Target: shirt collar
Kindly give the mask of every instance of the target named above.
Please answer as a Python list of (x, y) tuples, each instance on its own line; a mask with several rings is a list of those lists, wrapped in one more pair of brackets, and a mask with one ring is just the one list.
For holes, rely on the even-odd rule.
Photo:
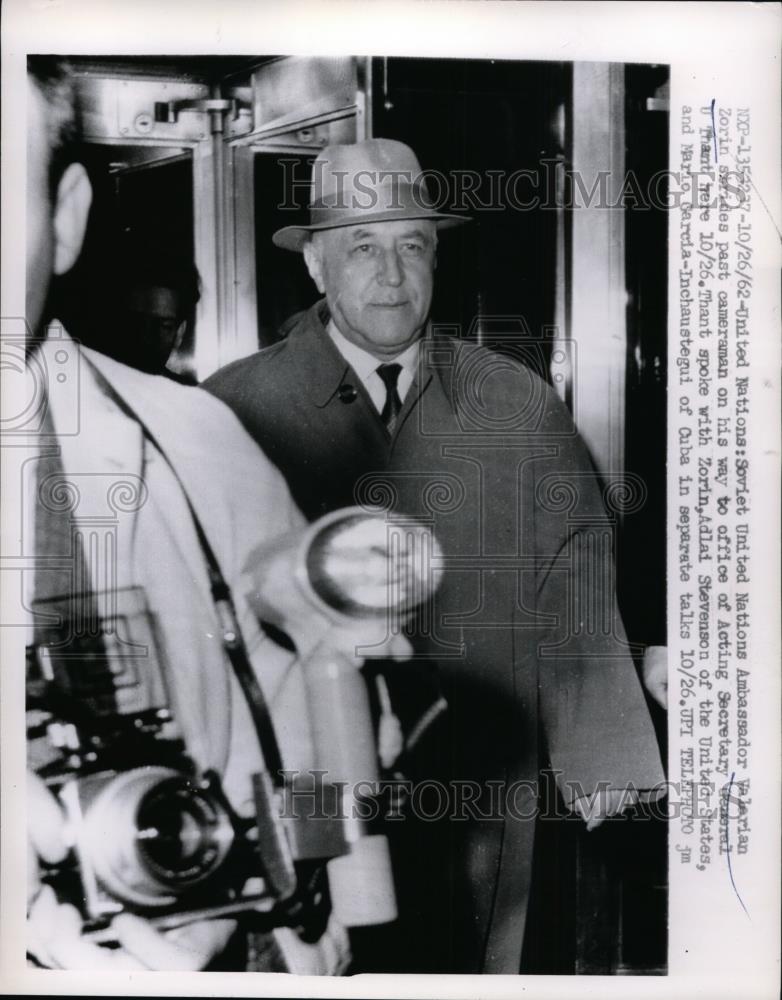
[[(366, 381), (377, 369), (382, 362), (367, 351), (348, 340), (339, 330), (333, 320), (329, 319), (327, 331), (333, 342), (341, 354), (362, 381)], [(391, 360), (399, 365), (411, 375), (415, 373), (419, 355), (420, 339), (411, 344), (399, 355)]]

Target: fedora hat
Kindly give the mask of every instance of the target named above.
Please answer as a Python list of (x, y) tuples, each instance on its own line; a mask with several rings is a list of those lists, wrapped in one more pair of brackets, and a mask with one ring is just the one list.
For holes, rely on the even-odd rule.
[(313, 163), (309, 225), (289, 226), (277, 230), (272, 237), (274, 245), (288, 250), (301, 251), (309, 235), (317, 231), (367, 223), (413, 219), (432, 219), (438, 228), (448, 228), (470, 220), (466, 217), (437, 211), (430, 199), (418, 159), (410, 146), (395, 140), (376, 138), (353, 144), (335, 145), (324, 148)]

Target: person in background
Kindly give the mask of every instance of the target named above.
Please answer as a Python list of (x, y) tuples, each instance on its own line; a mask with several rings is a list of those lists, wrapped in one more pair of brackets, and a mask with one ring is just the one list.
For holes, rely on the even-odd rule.
[(71, 272), (58, 278), (52, 288), (51, 306), (71, 335), (85, 345), (140, 371), (165, 377), (187, 385), (198, 384), (191, 366), (197, 304), (201, 294), (201, 283), (197, 269), (188, 254), (162, 248), (151, 239), (117, 235), (112, 245), (95, 249)]
[(196, 384), (195, 376), (186, 371), (176, 371), (170, 365), (172, 358), (186, 340), (192, 339), (196, 307), (200, 297), (200, 279), (194, 264), (189, 260), (142, 245), (132, 245), (122, 254), (117, 274), (117, 329), (113, 331), (109, 349), (117, 359), (132, 367), (153, 374), (160, 374), (185, 384)]

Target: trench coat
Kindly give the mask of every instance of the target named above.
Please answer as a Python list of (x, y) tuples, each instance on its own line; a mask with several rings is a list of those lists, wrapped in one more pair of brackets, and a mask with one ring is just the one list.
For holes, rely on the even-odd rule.
[(436, 661), (449, 710), (444, 734), (448, 781), (443, 860), (448, 872), (439, 885), (442, 897), (421, 932), (437, 938), (441, 957), (430, 971), (518, 973), (531, 880), (539, 767), (550, 765), (565, 807), (599, 787), (653, 789), (663, 781), (659, 750), (615, 600), (612, 547), (615, 519), (607, 513), (600, 484), (567, 410), (547, 384), (515, 359), (429, 330), (422, 340), (417, 373), (390, 436), (362, 385), (326, 333), (328, 309), (322, 300), (290, 324), (287, 339), (216, 372), (204, 386), (228, 404), (265, 453), (283, 472), (296, 502), (309, 518), (351, 504), (379, 505), (429, 522), (444, 552), (445, 574), (425, 621), (418, 621), (417, 649)]

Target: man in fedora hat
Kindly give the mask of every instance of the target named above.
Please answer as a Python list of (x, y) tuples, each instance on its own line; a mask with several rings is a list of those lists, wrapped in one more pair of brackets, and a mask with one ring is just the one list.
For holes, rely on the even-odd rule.
[(428, 683), (422, 664), (435, 664), (448, 711), (430, 730), (448, 762), (446, 785), (431, 783), (419, 758), (408, 814), (432, 821), (433, 840), (422, 835), (426, 823), (408, 822), (403, 884), (420, 878), (419, 891), (403, 894), (396, 954), (385, 957), (385, 971), (519, 973), (531, 883), (540, 769), (549, 766), (556, 780), (557, 802), (592, 828), (639, 797), (651, 796), (663, 777), (657, 745), (615, 602), (610, 549), (612, 528), (588, 457), (567, 411), (550, 388), (523, 365), (479, 346), (438, 333), (429, 323), (438, 233), (466, 221), (431, 204), (415, 153), (399, 141), (375, 139), (324, 149), (314, 162), (310, 224), (284, 227), (272, 236), (276, 246), (301, 253), (323, 299), (288, 324), (285, 340), (216, 373), (205, 386), (232, 407), (258, 444), (281, 469), (300, 508), (311, 518), (349, 503), (384, 503), (392, 510), (431, 522), (445, 554), (446, 573), (428, 615), (418, 622), (419, 675), (396, 689), (396, 667), (387, 677), (402, 723), (416, 723), (415, 687)]

